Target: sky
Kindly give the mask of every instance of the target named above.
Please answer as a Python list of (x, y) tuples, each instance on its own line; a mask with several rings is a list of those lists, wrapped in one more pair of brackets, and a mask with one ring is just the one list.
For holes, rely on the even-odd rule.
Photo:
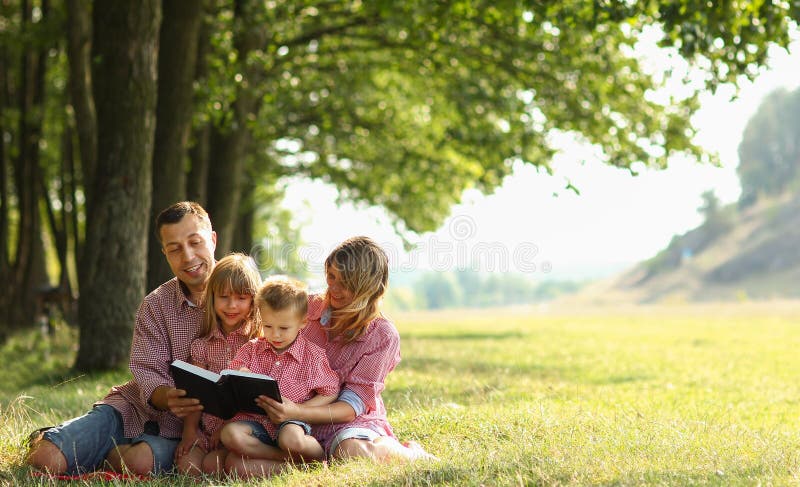
[[(698, 210), (703, 192), (711, 189), (724, 204), (736, 201), (741, 191), (736, 173), (738, 144), (748, 119), (754, 114), (764, 96), (781, 86), (791, 90), (800, 85), (800, 40), (794, 40), (790, 54), (778, 48), (771, 50), (769, 66), (752, 82), (743, 82), (735, 100), (733, 87), (722, 87), (715, 95), (703, 94), (701, 108), (690, 122), (698, 129), (697, 143), (720, 156), (721, 168), (682, 158), (673, 158), (666, 170), (643, 170), (636, 176), (594, 160), (587, 149), (567, 142), (552, 163), (556, 173), (551, 176), (521, 163), (491, 196), (472, 191), (465, 192), (462, 203), (454, 206), (450, 216), (437, 231), (408, 238), (416, 247), (405, 252), (402, 239), (395, 234), (389, 218), (382, 209), (345, 203), (336, 206), (337, 189), (322, 182), (299, 179), (290, 180), (282, 206), (293, 211), (295, 224), (301, 227), (304, 244), (299, 250), (312, 274), (320, 274), (325, 257), (341, 241), (353, 235), (368, 235), (380, 243), (389, 254), (391, 270), (396, 274), (416, 270), (451, 270), (469, 268), (484, 271), (521, 272), (536, 280), (584, 280), (608, 277), (651, 257), (667, 246), (673, 235), (686, 232), (703, 222)], [(649, 55), (654, 64), (665, 62), (660, 51)], [(564, 189), (568, 180), (581, 191), (579, 195)]]

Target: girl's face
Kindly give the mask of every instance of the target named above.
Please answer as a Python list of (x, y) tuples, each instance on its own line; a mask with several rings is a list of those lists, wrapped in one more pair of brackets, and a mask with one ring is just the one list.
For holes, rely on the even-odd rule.
[(235, 293), (230, 290), (214, 293), (214, 309), (222, 329), (225, 334), (234, 331), (240, 327), (248, 317), (252, 308), (253, 296), (249, 294), (239, 294)]
[(335, 309), (341, 309), (352, 303), (355, 294), (344, 286), (340, 272), (333, 266), (329, 266), (326, 271), (326, 277), (331, 307)]

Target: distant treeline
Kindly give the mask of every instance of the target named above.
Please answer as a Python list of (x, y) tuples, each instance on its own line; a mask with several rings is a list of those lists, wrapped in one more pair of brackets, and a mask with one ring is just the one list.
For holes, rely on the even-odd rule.
[(572, 293), (580, 289), (584, 283), (572, 281), (535, 281), (523, 274), (505, 273), (482, 273), (472, 270), (459, 270), (444, 272), (426, 272), (414, 281), (407, 284), (391, 286), (387, 298), (387, 306), (399, 310), (460, 308), (477, 308), (536, 303), (550, 300), (560, 295)]

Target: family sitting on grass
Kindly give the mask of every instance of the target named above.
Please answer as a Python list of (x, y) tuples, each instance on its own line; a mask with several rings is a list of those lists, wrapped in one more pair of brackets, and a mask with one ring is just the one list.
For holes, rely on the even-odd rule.
[[(307, 295), (303, 285), (285, 278), (270, 278), (263, 283), (252, 258), (234, 253), (215, 262), (216, 236), (206, 211), (195, 202), (179, 202), (159, 213), (155, 227), (174, 277), (146, 296), (137, 313), (130, 359), (133, 380), (112, 390), (85, 415), (32, 433), (27, 460), (32, 467), (51, 475), (79, 475), (98, 470), (145, 475), (176, 471), (190, 475), (234, 475), (242, 478), (274, 475), (291, 463), (362, 457), (383, 461), (393, 458), (409, 460), (434, 458), (415, 442), (400, 443), (393, 434), (381, 397), (385, 379), (400, 360), (398, 331), (378, 310), (388, 282), (388, 261), (385, 252), (366, 236), (348, 239), (332, 251), (325, 263), (327, 290), (324, 295)], [(256, 402), (265, 414), (240, 413), (226, 421), (203, 412), (198, 400), (175, 388), (168, 365), (175, 360), (184, 360), (214, 372), (232, 368), (267, 374), (278, 379), (283, 402), (261, 395)]]

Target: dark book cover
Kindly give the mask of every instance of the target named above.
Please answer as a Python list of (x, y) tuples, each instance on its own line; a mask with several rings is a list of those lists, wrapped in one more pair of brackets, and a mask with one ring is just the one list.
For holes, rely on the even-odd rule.
[(255, 398), (262, 394), (281, 402), (280, 394), (276, 379), (264, 375), (225, 369), (219, 375), (183, 361), (176, 360), (169, 366), (177, 388), (186, 390), (186, 396), (199, 399), (204, 408), (203, 412), (225, 419), (230, 419), (239, 411), (265, 415), (263, 410), (255, 404)]

